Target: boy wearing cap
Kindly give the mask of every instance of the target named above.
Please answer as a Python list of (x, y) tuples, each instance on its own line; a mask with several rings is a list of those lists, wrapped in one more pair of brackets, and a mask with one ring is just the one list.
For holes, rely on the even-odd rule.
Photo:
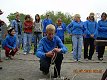
[(55, 33), (55, 26), (51, 24), (46, 27), (46, 32), (47, 36), (44, 37), (40, 40), (39, 45), (37, 49), (36, 56), (40, 58), (40, 69), (44, 74), (48, 74), (49, 72), (49, 68), (51, 63), (51, 59), (55, 56), (53, 55), (57, 55), (55, 61), (54, 60), (56, 68), (56, 70), (54, 67), (54, 78), (58, 78), (56, 77), (60, 76), (61, 65), (63, 58), (63, 54), (67, 52), (67, 49), (62, 42), (60, 38), (54, 35)]
[[(94, 45), (94, 41), (97, 37), (98, 31), (98, 26), (97, 22), (96, 22), (94, 17), (94, 13), (90, 13), (89, 18), (90, 19), (85, 22), (84, 21), (84, 25), (86, 29), (84, 39), (84, 59), (87, 60), (92, 60), (92, 57), (94, 53), (95, 46)], [(90, 46), (89, 55), (88, 52), (88, 47)]]
[(46, 36), (46, 26), (50, 24), (52, 24), (52, 20), (49, 18), (49, 14), (46, 14), (46, 18), (44, 19), (42, 25), (43, 23), (43, 36)]
[(74, 61), (80, 61), (81, 57), (82, 49), (83, 39), (84, 29), (85, 31), (84, 25), (80, 18), (80, 15), (79, 14), (75, 14), (74, 19), (74, 21), (70, 23), (67, 27), (67, 30), (70, 35), (72, 35), (73, 49), (73, 55)]

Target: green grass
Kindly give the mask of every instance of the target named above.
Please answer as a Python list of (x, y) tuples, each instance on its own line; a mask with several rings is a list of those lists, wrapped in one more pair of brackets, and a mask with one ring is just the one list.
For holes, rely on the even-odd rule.
[(68, 52), (72, 52), (72, 44), (63, 44), (68, 48)]

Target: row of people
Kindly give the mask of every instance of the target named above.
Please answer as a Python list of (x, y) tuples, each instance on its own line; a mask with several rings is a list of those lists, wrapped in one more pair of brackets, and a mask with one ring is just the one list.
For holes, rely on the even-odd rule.
[[(106, 37), (106, 23), (107, 25), (106, 19), (107, 15), (106, 13), (102, 13), (101, 18), (101, 20), (97, 23), (94, 18), (94, 13), (90, 13), (89, 18), (87, 21), (83, 22), (81, 21), (80, 16), (81, 15), (77, 14), (74, 16), (74, 20), (66, 27), (66, 26), (59, 17), (58, 21), (57, 19), (57, 25), (55, 25), (56, 31), (55, 31), (57, 36), (61, 39), (64, 44), (64, 32), (67, 30), (70, 35), (72, 35), (73, 49), (73, 57), (76, 62), (77, 59), (77, 61), (81, 59), (81, 55), (82, 49), (83, 39), (84, 41), (84, 59), (89, 60), (87, 59), (91, 60), (94, 53), (94, 48), (95, 48), (94, 44), (94, 40), (97, 39), (104, 39), (105, 41)], [(33, 20), (30, 15), (27, 15), (25, 16), (24, 27), (22, 28), (22, 22), (20, 20), (20, 14), (18, 13), (16, 13), (16, 19), (12, 21), (11, 26), (15, 29), (16, 35), (15, 33), (16, 37), (17, 47), (20, 48), (20, 45), (22, 41), (22, 30), (23, 28), (24, 29), (23, 38), (23, 48), (24, 54), (26, 54), (30, 52), (31, 44), (32, 35), (33, 29), (34, 27), (34, 53), (36, 52), (37, 48), (38, 41), (42, 38), (42, 33), (43, 31), (43, 36), (46, 36), (46, 27), (48, 24), (52, 24), (52, 20), (50, 18), (49, 20), (49, 15), (46, 16), (46, 20), (45, 18), (43, 21), (41, 20), (39, 15), (38, 14), (35, 16), (35, 20), (33, 23)], [(99, 60), (103, 60), (103, 58), (104, 50), (105, 46), (97, 46), (98, 52), (98, 58)], [(89, 55), (88, 52), (88, 48), (89, 44), (90, 46)]]

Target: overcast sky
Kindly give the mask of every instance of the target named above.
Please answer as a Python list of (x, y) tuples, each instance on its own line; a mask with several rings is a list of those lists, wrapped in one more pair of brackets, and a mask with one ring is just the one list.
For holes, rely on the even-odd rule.
[(4, 13), (4, 14), (0, 16), (0, 19), (4, 20), (7, 24), (9, 24), (7, 18), (6, 19), (7, 15), (10, 15), (8, 14), (13, 13), (17, 11), (25, 14), (30, 14), (34, 19), (34, 15), (38, 13), (38, 14), (42, 14), (46, 12), (47, 11), (61, 11), (65, 13), (67, 12), (71, 14), (72, 15), (76, 14), (74, 13), (79, 13), (81, 16), (81, 20), (83, 20), (84, 21), (89, 14), (91, 12), (98, 13), (107, 12), (107, 0), (0, 0), (0, 8)]

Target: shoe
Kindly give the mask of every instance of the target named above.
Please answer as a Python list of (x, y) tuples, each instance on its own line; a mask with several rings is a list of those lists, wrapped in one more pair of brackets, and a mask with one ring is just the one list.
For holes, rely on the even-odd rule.
[(1, 70), (3, 68), (1, 67), (0, 67)]
[(1, 60), (0, 58), (0, 62), (4, 62)]
[(88, 61), (88, 58), (83, 59), (86, 61)]
[(77, 62), (77, 60), (74, 60), (74, 62)]
[(26, 55), (28, 53), (25, 52), (22, 54)]
[(102, 61), (104, 59), (102, 58), (98, 58), (99, 61)]
[(5, 60), (9, 60), (10, 58), (9, 57), (5, 57)]
[(78, 62), (81, 62), (81, 60), (78, 60)]
[(50, 72), (46, 72), (42, 71), (43, 74), (46, 75)]

